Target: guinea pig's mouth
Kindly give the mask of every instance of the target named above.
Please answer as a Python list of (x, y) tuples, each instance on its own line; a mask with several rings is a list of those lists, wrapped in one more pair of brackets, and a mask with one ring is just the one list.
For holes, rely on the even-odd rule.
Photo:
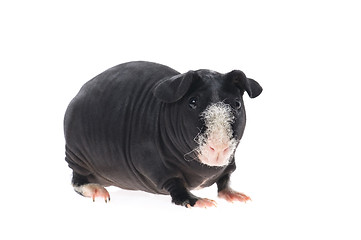
[(197, 153), (198, 151), (198, 159), (199, 159), (201, 163), (211, 166), (219, 166), (217, 167), (228, 165), (234, 153), (236, 146), (235, 140), (231, 140), (226, 143), (218, 144), (214, 144), (213, 142), (205, 144), (199, 147)]

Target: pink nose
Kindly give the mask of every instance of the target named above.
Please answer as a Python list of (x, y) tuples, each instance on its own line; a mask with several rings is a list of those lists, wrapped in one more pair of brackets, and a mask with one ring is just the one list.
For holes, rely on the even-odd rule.
[(220, 153), (224, 153), (228, 151), (229, 147), (229, 145), (225, 144), (222, 144), (218, 145), (209, 145), (209, 148), (211, 152)]

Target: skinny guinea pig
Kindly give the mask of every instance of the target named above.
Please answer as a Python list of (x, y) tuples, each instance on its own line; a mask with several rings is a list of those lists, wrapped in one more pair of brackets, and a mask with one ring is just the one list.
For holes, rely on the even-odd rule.
[(113, 186), (131, 190), (140, 190), (157, 194), (170, 194), (173, 203), (188, 207), (208, 207), (217, 205), (215, 201), (193, 195), (191, 190), (210, 186), (216, 182), (218, 189), (218, 196), (229, 201), (246, 201), (251, 199), (244, 194), (234, 191), (230, 186), (230, 175), (236, 168), (234, 154), (245, 129), (246, 117), (243, 99), (244, 91), (253, 99), (262, 93), (262, 88), (257, 82), (247, 77), (242, 71), (236, 70), (223, 74), (208, 70), (189, 71), (182, 74), (166, 66), (154, 63), (138, 61), (121, 64), (107, 70), (86, 83), (68, 106), (64, 120), (64, 126), (66, 145), (65, 160), (73, 171), (72, 184), (76, 192), (93, 200), (98, 197), (104, 198), (106, 202), (110, 200), (110, 195), (104, 187)]

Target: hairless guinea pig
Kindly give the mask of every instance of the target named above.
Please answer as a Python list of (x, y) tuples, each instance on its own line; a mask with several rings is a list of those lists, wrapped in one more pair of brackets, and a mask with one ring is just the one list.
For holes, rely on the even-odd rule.
[(66, 144), (66, 160), (73, 173), (72, 183), (76, 192), (93, 200), (97, 197), (104, 198), (106, 202), (111, 198), (105, 186), (116, 186), (124, 189), (144, 191), (159, 194), (170, 194), (175, 204), (190, 207), (207, 207), (216, 205), (215, 201), (193, 195), (190, 191), (217, 183), (219, 197), (231, 201), (248, 201), (250, 197), (229, 188), (230, 174), (235, 170), (234, 152), (244, 132), (246, 117), (242, 96), (245, 91), (253, 99), (262, 92), (261, 86), (255, 81), (246, 77), (242, 71), (236, 70), (223, 74), (208, 70), (191, 71), (182, 74), (166, 66), (148, 62), (129, 62), (109, 69), (87, 82), (69, 105), (65, 115), (64, 125)]

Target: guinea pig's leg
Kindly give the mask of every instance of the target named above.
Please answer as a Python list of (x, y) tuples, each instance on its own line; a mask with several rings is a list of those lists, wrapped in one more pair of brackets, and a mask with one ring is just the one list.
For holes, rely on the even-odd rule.
[(91, 197), (94, 203), (96, 197), (99, 197), (104, 199), (106, 203), (110, 200), (110, 196), (108, 192), (104, 187), (99, 184), (95, 183), (89, 183), (87, 177), (78, 174), (74, 172), (73, 173), (72, 184), (75, 191), (81, 195), (85, 197)]
[(193, 207), (201, 207), (203, 208), (216, 206), (216, 202), (213, 200), (208, 199), (204, 198), (200, 198), (194, 195), (188, 190), (186, 188), (183, 181), (177, 177), (166, 182), (165, 186), (164, 187), (170, 194), (172, 198), (172, 202), (178, 205), (184, 206), (188, 208)]
[(239, 201), (241, 202), (245, 202), (252, 199), (250, 197), (242, 193), (235, 191), (229, 186), (230, 180), (230, 174), (227, 174), (225, 175), (217, 181), (218, 191), (218, 197), (226, 200), (229, 202)]

